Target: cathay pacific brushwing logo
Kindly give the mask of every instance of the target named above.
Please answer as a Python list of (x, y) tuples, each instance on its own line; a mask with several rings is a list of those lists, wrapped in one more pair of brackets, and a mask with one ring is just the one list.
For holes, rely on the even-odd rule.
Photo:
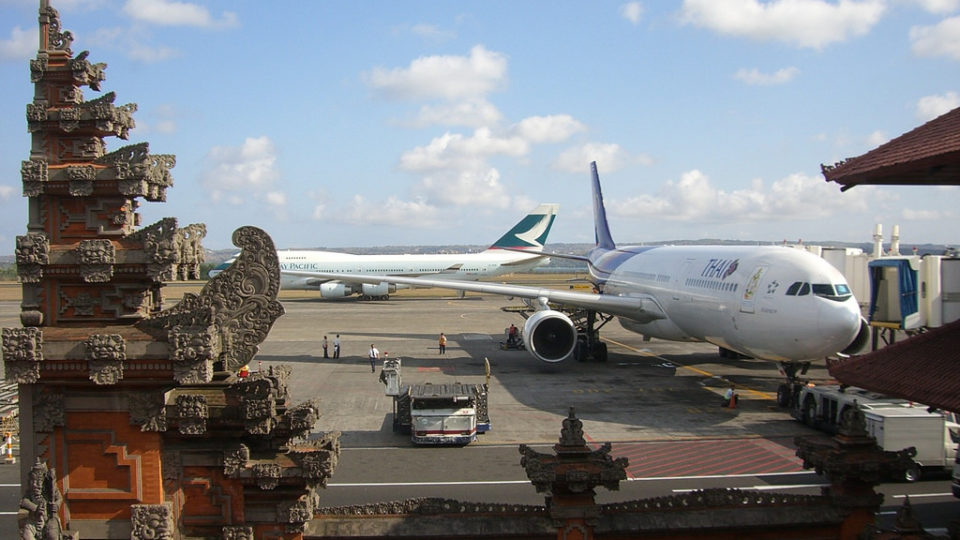
[(522, 241), (532, 245), (541, 246), (539, 239), (548, 229), (553, 216), (548, 214), (549, 215), (543, 215), (539, 221), (532, 227), (526, 231), (521, 233), (515, 233), (515, 237)]

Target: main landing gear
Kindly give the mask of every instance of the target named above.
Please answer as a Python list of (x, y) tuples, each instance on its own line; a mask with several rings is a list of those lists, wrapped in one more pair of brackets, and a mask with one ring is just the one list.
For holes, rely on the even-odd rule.
[(574, 349), (574, 358), (578, 361), (586, 361), (593, 360), (601, 362), (606, 362), (608, 358), (607, 344), (600, 340), (599, 330), (614, 317), (601, 314), (595, 311), (581, 309), (573, 311), (569, 315), (577, 329), (578, 335), (578, 342)]
[(787, 378), (787, 382), (779, 384), (777, 392), (777, 403), (780, 407), (785, 408), (793, 406), (803, 384), (798, 375), (805, 375), (809, 369), (811, 362), (808, 361), (804, 362), (780, 362), (780, 371)]

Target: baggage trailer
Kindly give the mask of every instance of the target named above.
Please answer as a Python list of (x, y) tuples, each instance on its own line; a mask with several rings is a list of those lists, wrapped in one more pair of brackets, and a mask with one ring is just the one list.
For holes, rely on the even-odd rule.
[(435, 384), (429, 383), (407, 386), (394, 399), (394, 431), (410, 434), (412, 443), (420, 445), (465, 445), (475, 440), (478, 433), (484, 433), (490, 429), (490, 422), (487, 404), (487, 384), (467, 384), (455, 382), (448, 384)]

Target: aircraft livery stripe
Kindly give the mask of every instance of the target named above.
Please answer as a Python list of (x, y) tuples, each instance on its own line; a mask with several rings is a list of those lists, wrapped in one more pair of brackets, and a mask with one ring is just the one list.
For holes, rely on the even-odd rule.
[(591, 265), (594, 269), (599, 277), (605, 278), (616, 271), (622, 265), (635, 256), (656, 248), (656, 246), (632, 246), (609, 251), (597, 257), (591, 257)]

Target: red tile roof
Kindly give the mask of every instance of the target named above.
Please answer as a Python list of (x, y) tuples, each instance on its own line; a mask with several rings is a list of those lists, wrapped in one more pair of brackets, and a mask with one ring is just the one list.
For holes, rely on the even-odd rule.
[(832, 166), (821, 165), (822, 172), (827, 181), (832, 181), (843, 185), (842, 191), (861, 184), (930, 185), (960, 185), (960, 107), (951, 111), (920, 126), (860, 156), (848, 159)]
[(895, 343), (877, 351), (828, 365), (829, 373), (842, 383), (921, 403), (948, 411), (960, 413), (960, 320)]

